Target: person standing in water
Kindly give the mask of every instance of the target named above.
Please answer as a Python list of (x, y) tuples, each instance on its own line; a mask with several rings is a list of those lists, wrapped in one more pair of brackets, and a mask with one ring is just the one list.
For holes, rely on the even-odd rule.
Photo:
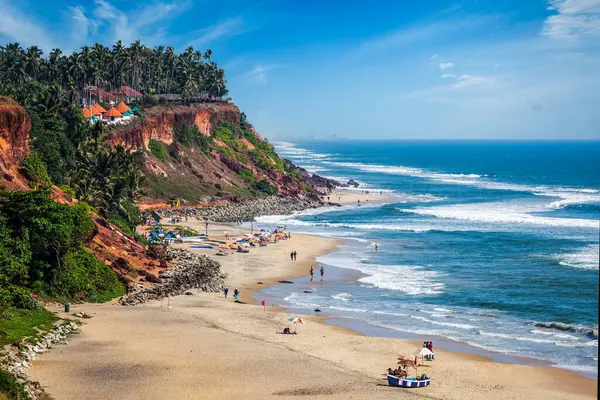
[(324, 272), (324, 268), (322, 265), (320, 268), (320, 273), (321, 279), (319, 280), (323, 281)]
[(310, 281), (312, 281), (314, 276), (314, 270), (312, 266), (311, 265), (310, 272)]
[(378, 244), (375, 244), (375, 251), (378, 252)]

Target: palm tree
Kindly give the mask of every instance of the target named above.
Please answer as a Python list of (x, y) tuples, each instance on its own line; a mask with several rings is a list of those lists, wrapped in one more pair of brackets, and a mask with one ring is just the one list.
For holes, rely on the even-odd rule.
[(42, 65), (42, 60), (41, 56), (43, 52), (36, 46), (30, 46), (26, 51), (24, 59), (24, 66), (25, 72), (32, 80), (36, 80), (41, 69)]

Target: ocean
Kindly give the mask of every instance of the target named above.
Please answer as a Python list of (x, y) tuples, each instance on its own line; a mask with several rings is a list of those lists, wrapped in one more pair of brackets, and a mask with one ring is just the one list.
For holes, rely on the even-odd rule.
[(390, 194), (394, 199), (386, 204), (373, 202), (312, 210), (288, 216), (261, 217), (257, 222), (266, 228), (278, 223), (286, 224), (289, 230), (343, 239), (343, 244), (335, 251), (316, 260), (326, 269), (325, 282), (298, 281), (299, 285), (275, 285), (260, 292), (291, 310), (309, 313), (316, 308), (340, 321), (356, 321), (363, 325), (425, 340), (433, 337), (495, 354), (550, 362), (554, 366), (589, 376), (597, 375), (598, 355), (598, 322), (600, 183), (600, 142), (450, 141), (314, 141), (303, 143), (274, 143), (278, 154), (311, 172), (345, 182), (354, 178), (361, 186), (349, 190)]

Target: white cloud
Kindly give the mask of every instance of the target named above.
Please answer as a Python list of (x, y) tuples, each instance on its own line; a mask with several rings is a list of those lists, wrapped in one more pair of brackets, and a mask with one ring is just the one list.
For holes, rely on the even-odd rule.
[(548, 9), (557, 13), (550, 16), (546, 19), (542, 30), (542, 34), (557, 40), (572, 42), (577, 42), (584, 39), (592, 37), (600, 37), (600, 0), (548, 0), (549, 5)]
[(438, 58), (438, 54), (435, 54), (431, 56), (430, 59), (430, 60), (434, 60)]
[(49, 35), (34, 19), (30, 17), (31, 13), (24, 13), (12, 5), (12, 3), (5, 0), (0, 0), (0, 38), (5, 38), (4, 41), (13, 41), (18, 42), (25, 46), (37, 45), (46, 52), (49, 52), (55, 45), (53, 41), (49, 39)]
[(252, 78), (257, 84), (262, 85), (266, 85), (268, 82), (268, 77), (267, 73), (271, 70), (282, 67), (279, 65), (274, 65), (264, 66), (259, 64), (249, 72), (245, 75)]
[(454, 63), (450, 62), (442, 62), (444, 63), (440, 63), (439, 66), (440, 69), (443, 70), (454, 67), (455, 65)]
[(490, 77), (481, 76), (466, 75), (461, 75), (456, 78), (458, 81), (451, 86), (455, 89), (466, 89), (479, 87), (494, 84), (494, 79)]
[(105, 24), (112, 34), (109, 40), (113, 42), (120, 40), (126, 45), (143, 37), (152, 41), (152, 38), (160, 37), (165, 28), (155, 26), (158, 23), (164, 21), (177, 15), (185, 11), (191, 4), (190, 2), (172, 3), (165, 3), (159, 2), (147, 4), (141, 8), (133, 10), (128, 14), (116, 8), (108, 2), (104, 0), (95, 0), (96, 7), (93, 12), (97, 19), (98, 23)]
[(235, 36), (246, 32), (250, 29), (241, 17), (234, 17), (226, 20), (220, 23), (201, 30), (196, 32), (197, 38), (189, 42), (188, 45), (199, 47), (203, 46), (209, 43), (225, 37)]
[(454, 78), (457, 76), (453, 74), (443, 74), (442, 73), (441, 78), (445, 79), (450, 78)]
[[(97, 25), (96, 21), (86, 16), (84, 8), (80, 6), (68, 7), (68, 14), (72, 20), (71, 33), (70, 40), (71, 38), (71, 47), (76, 47), (86, 42), (88, 36), (96, 33)], [(66, 52), (75, 49), (68, 48), (62, 50)]]

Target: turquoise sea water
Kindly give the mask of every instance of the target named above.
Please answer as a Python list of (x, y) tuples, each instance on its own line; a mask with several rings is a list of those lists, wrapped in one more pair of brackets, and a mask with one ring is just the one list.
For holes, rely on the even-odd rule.
[[(285, 306), (300, 310), (321, 309), (328, 315), (359, 320), (372, 325), (418, 335), (433, 335), (494, 352), (549, 361), (560, 367), (590, 376), (597, 374), (598, 354), (598, 302), (600, 187), (600, 142), (449, 142), (410, 141), (406, 142), (340, 142), (276, 143), (277, 153), (312, 172), (343, 181), (352, 178), (362, 183), (358, 189), (389, 193), (395, 197), (389, 205), (363, 204), (316, 210), (295, 215), (262, 217), (259, 222), (265, 226), (283, 222), (294, 232), (307, 232), (346, 239), (339, 249), (318, 259), (322, 265), (360, 271), (358, 279), (311, 286), (311, 293), (304, 293), (305, 286), (286, 287)], [(380, 246), (380, 252), (374, 252), (374, 242)]]

